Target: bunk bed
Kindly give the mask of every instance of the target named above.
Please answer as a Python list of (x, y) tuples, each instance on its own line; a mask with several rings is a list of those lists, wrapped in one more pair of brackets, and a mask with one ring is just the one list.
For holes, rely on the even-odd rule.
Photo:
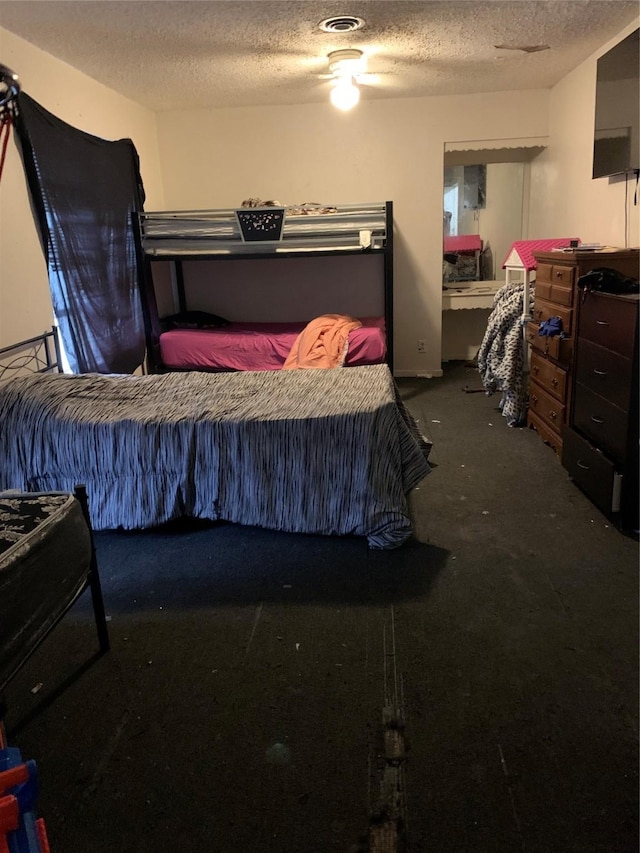
[(20, 372), (0, 385), (0, 490), (41, 491), (71, 491), (77, 481), (86, 485), (93, 529), (137, 529), (154, 526), (181, 516), (231, 522), (291, 532), (364, 536), (371, 548), (389, 549), (399, 546), (412, 534), (407, 495), (429, 472), (430, 443), (421, 433), (402, 401), (387, 364), (336, 370), (292, 370), (221, 372), (168, 372), (143, 376)]
[[(391, 201), (378, 203), (346, 204), (331, 206), (266, 207), (193, 211), (142, 212), (135, 215), (135, 233), (148, 317), (147, 349), (149, 368), (153, 373), (169, 370), (272, 370), (281, 368), (294, 341), (308, 322), (323, 314), (348, 315), (361, 322), (359, 327), (350, 333), (344, 364), (349, 367), (385, 363), (393, 370), (393, 209)], [(287, 281), (275, 295), (268, 322), (251, 317), (228, 317), (228, 310), (216, 312), (216, 298), (225, 283), (229, 261), (252, 263), (248, 277), (260, 288), (261, 277), (265, 275), (263, 261), (275, 261)], [(159, 317), (157, 272), (162, 265), (170, 264), (173, 312)], [(302, 259), (325, 271), (323, 282), (314, 292), (304, 291)], [(335, 258), (356, 258), (350, 267), (348, 287), (335, 280)], [(344, 295), (355, 281), (361, 289), (376, 288), (375, 299), (369, 292), (361, 310), (353, 293)], [(195, 305), (189, 290), (198, 274), (205, 282), (200, 288), (200, 304)], [(267, 276), (259, 298), (268, 299), (271, 287)], [(212, 262), (203, 274), (202, 261)]]

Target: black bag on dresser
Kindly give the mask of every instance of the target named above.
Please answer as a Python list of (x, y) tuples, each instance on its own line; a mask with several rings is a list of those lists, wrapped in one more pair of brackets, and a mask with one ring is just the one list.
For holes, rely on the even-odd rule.
[(640, 281), (625, 276), (617, 270), (605, 267), (600, 267), (589, 271), (578, 279), (578, 287), (585, 291), (597, 291), (615, 294), (632, 294), (640, 292)]

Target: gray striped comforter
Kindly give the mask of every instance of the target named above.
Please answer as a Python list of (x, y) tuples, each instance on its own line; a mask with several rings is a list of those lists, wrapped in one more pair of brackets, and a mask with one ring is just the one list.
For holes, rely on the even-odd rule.
[(412, 533), (406, 495), (429, 471), (427, 458), (430, 447), (398, 396), (396, 386), (386, 364), (335, 370), (271, 371), (221, 374), (185, 373), (146, 376), (66, 375), (37, 375), (15, 378), (0, 387), (0, 489), (31, 491), (71, 491), (78, 482), (86, 484), (94, 529), (134, 529), (152, 526), (183, 515), (294, 532), (366, 536), (372, 548), (393, 548), (403, 543)]

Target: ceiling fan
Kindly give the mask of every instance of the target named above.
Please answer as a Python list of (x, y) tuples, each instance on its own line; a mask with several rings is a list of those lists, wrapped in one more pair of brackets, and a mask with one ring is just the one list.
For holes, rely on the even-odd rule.
[(339, 109), (347, 111), (354, 107), (359, 101), (360, 93), (358, 86), (358, 76), (364, 72), (364, 54), (358, 49), (348, 48), (331, 52), (328, 56), (330, 74), (334, 82), (331, 90), (330, 99), (333, 105)]
[(354, 48), (346, 48), (332, 51), (327, 56), (329, 68), (329, 73), (320, 75), (321, 79), (328, 80), (332, 83), (330, 98), (332, 103), (338, 108), (344, 110), (349, 110), (358, 103), (361, 85), (376, 85), (380, 83), (380, 75), (367, 72), (366, 67), (366, 57), (362, 50)]

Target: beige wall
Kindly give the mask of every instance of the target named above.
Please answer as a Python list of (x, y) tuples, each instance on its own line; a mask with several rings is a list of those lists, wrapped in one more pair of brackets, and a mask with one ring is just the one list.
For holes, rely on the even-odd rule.
[(592, 152), (595, 108), (596, 59), (638, 26), (638, 22), (627, 28), (564, 78), (550, 92), (549, 148), (533, 162), (531, 174), (530, 237), (575, 236), (586, 242), (596, 242), (622, 248), (640, 246), (639, 206), (632, 204), (636, 184), (630, 175), (628, 181), (622, 176), (592, 179)]
[[(162, 186), (154, 113), (126, 99), (10, 33), (0, 28), (0, 56), (2, 63), (18, 74), (23, 91), (61, 119), (91, 134), (109, 139), (132, 138), (140, 157), (142, 176), (149, 204), (163, 206)], [(0, 347), (40, 333), (52, 325), (52, 310), (44, 258), (31, 213), (22, 164), (13, 138), (9, 143), (0, 188)]]
[[(514, 93), (432, 98), (362, 101), (352, 114), (340, 114), (328, 104), (279, 107), (187, 111), (158, 114), (159, 143), (167, 208), (236, 207), (247, 197), (275, 199), (287, 204), (304, 202), (339, 203), (393, 200), (395, 216), (395, 360), (397, 375), (439, 374), (441, 366), (442, 280), (442, 211), (444, 142), (546, 136), (548, 91), (535, 90), (523, 97)], [(426, 352), (417, 352), (417, 339), (426, 340)]]

